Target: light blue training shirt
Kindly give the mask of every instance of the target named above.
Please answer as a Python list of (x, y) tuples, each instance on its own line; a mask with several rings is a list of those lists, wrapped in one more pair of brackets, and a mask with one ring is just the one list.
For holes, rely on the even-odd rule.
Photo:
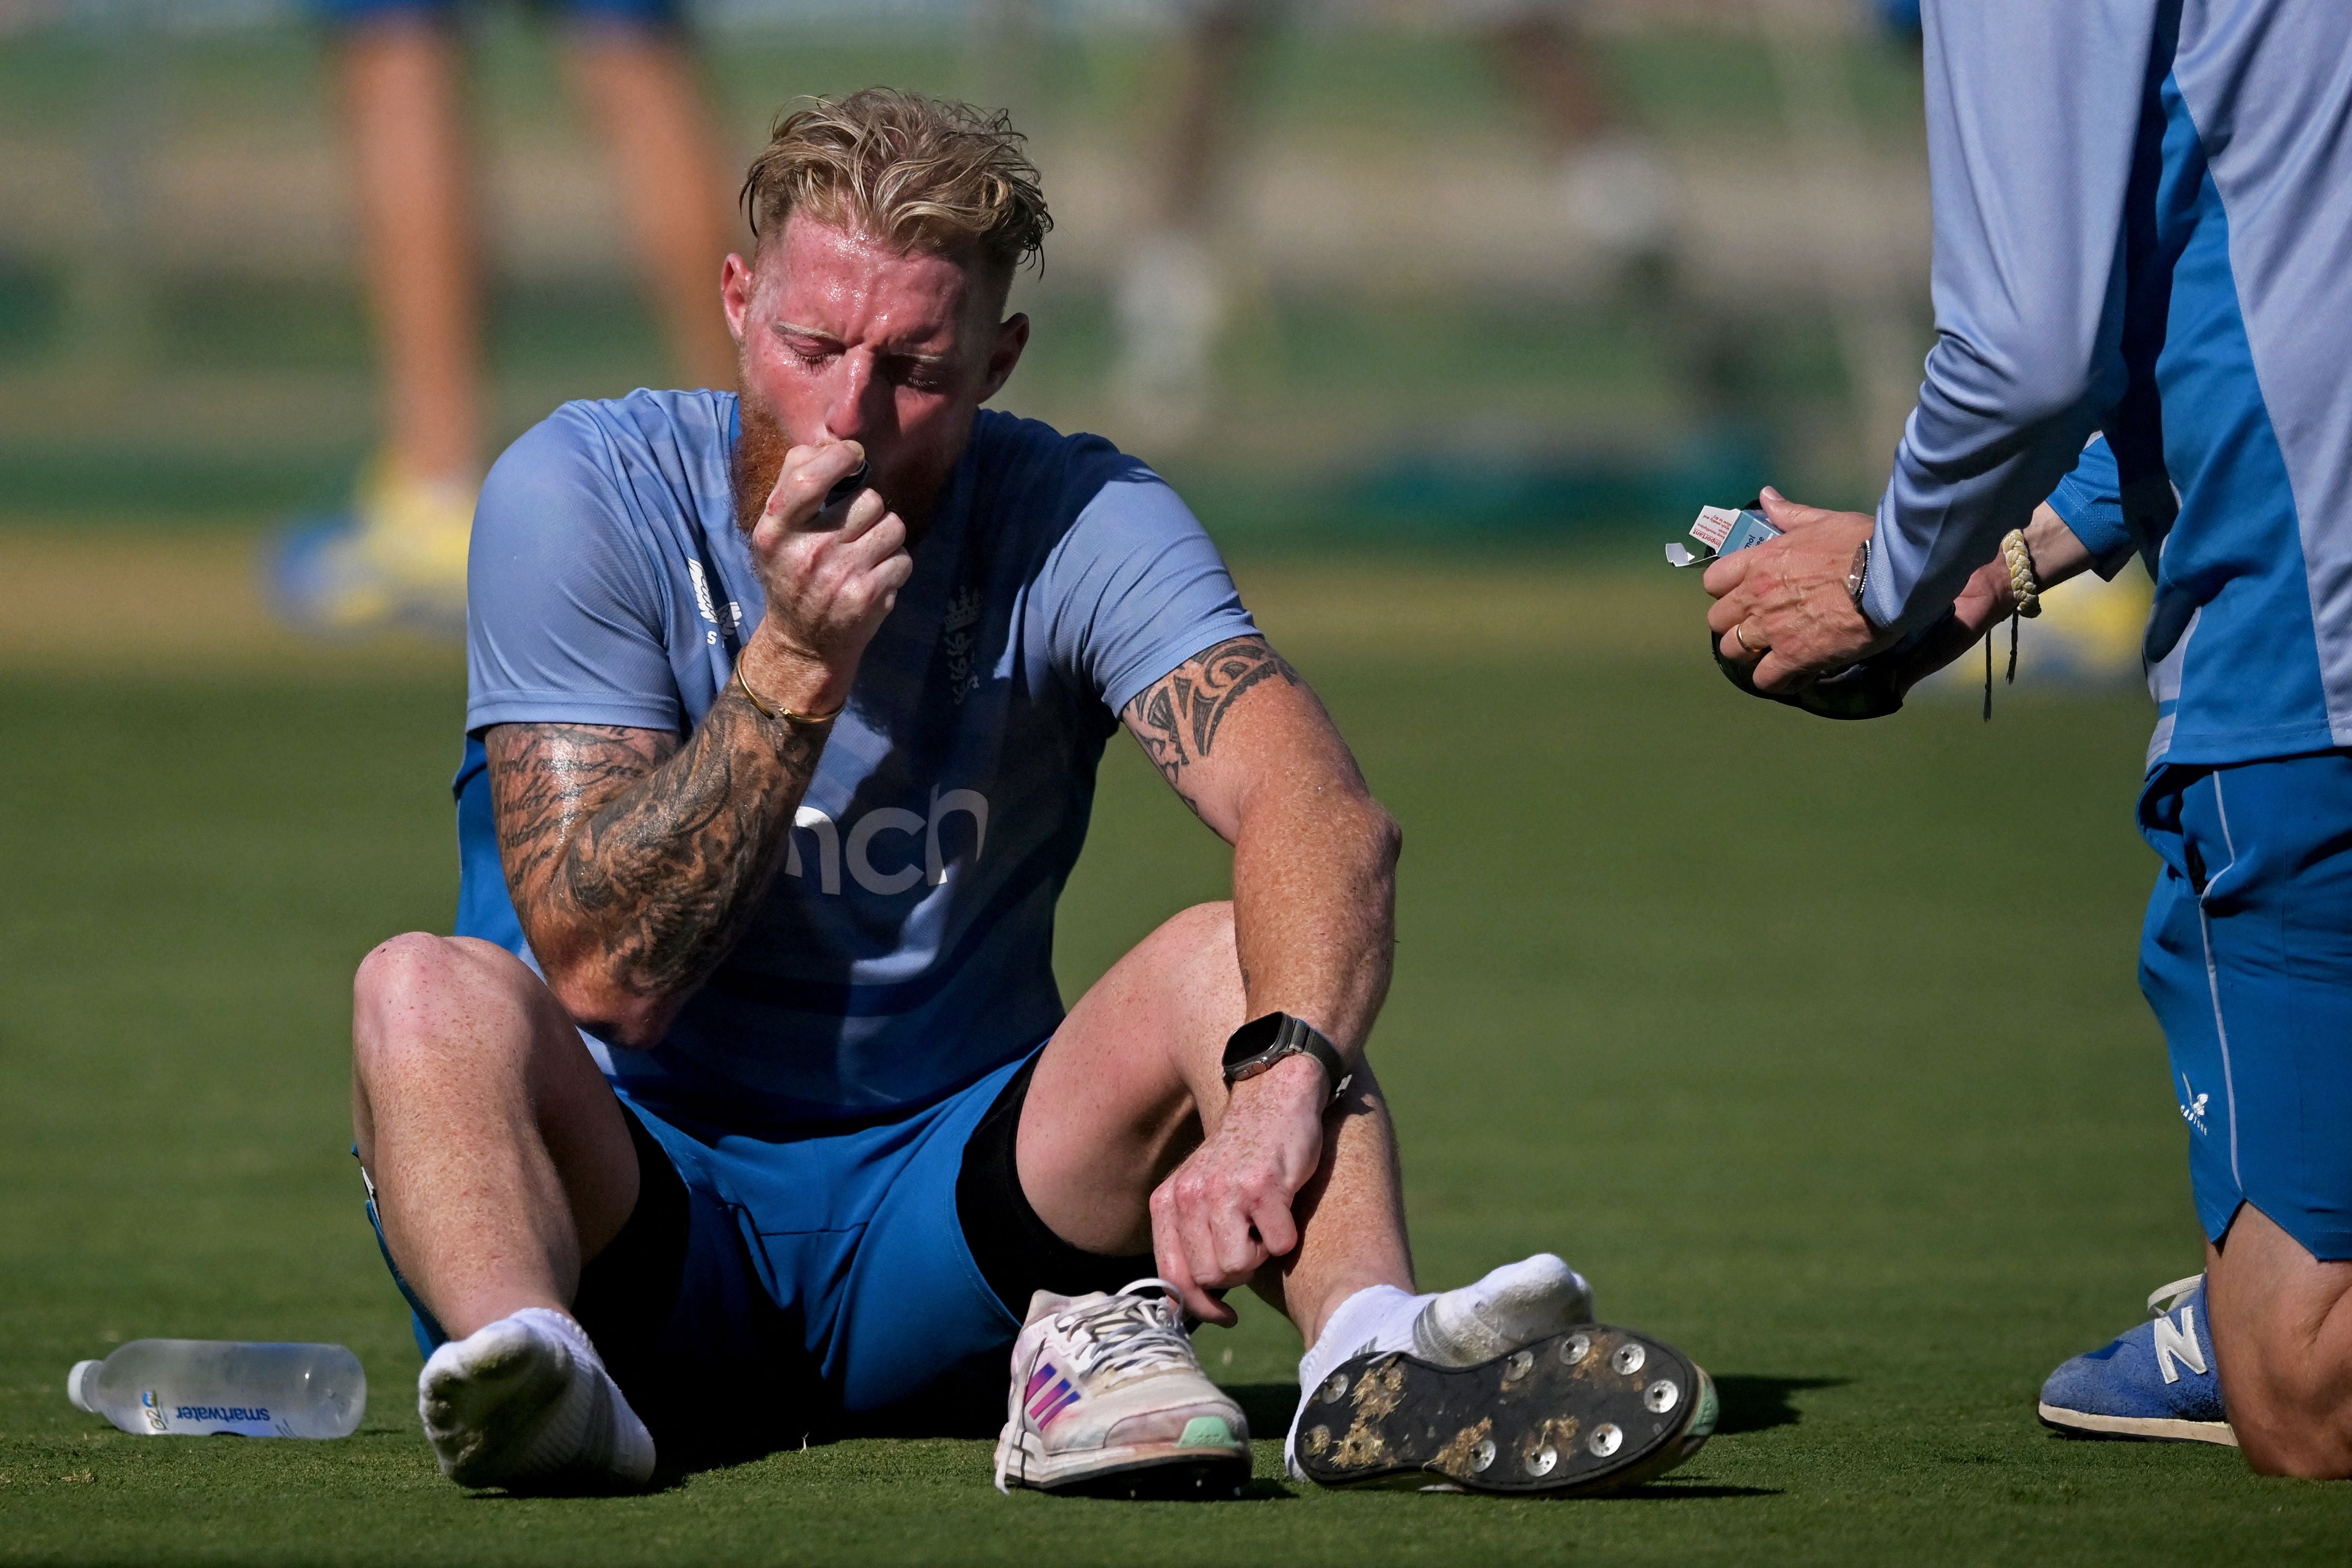
[[(928, 531), (913, 549), (914, 573), (868, 648), (796, 819), (787, 858), (746, 935), (654, 1049), (639, 1051), (587, 1039), (607, 1077), (659, 1114), (705, 1127), (744, 1133), (881, 1117), (933, 1103), (1044, 1040), (1064, 1016), (1051, 965), (1055, 904), (1083, 844), (1102, 747), (1131, 698), (1198, 652), (1256, 631), (1206, 532), (1164, 481), (1105, 441), (983, 410)], [(496, 724), (562, 722), (689, 733), (709, 709), (765, 604), (730, 499), (730, 459), (739, 428), (731, 393), (639, 392), (621, 400), (568, 403), (510, 446), (488, 476), (475, 520), (469, 573), (467, 749), (457, 780), (462, 873), (458, 930), (530, 956), (499, 865), (479, 736)]]
[(2148, 763), (2229, 763), (2352, 745), (2352, 5), (2327, 0), (1928, 0), (1926, 11), (1927, 110), (1934, 204), (1934, 293), (1938, 338), (1882, 502), (1864, 608), (1875, 624), (1914, 627), (1941, 612), (1966, 577), (2069, 471), (2095, 427), (2111, 446), (2125, 532), (2089, 541), (2109, 575), (2137, 549), (2158, 577), (2147, 648), (2159, 715)]

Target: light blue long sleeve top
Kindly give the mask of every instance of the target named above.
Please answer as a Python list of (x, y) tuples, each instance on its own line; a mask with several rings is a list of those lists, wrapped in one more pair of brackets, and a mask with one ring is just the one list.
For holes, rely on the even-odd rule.
[[(2093, 430), (2105, 430), (2126, 538), (2157, 572), (2147, 651), (2160, 715), (2148, 762), (2226, 763), (2352, 745), (2352, 5), (2319, 0), (1929, 0), (1926, 9), (1927, 109), (1934, 210), (1934, 297), (1938, 335), (1881, 506), (1864, 610), (1877, 625), (1913, 628), (1940, 613), (1965, 579), (2074, 466)], [(2126, 554), (2110, 532), (2093, 549), (2111, 572)]]

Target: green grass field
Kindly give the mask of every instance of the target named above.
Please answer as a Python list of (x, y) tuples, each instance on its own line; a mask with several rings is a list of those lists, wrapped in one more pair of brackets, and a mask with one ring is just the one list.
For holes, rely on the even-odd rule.
[[(1266, 619), (1328, 700), (1407, 833), (1398, 979), (1374, 1049), (1397, 1106), (1423, 1280), (1444, 1286), (1541, 1247), (1564, 1252), (1596, 1280), (1602, 1312), (1686, 1347), (1722, 1384), (1724, 1430), (1685, 1472), (1623, 1500), (1539, 1504), (1404, 1494), (1324, 1494), (1278, 1482), (1272, 1443), (1248, 1500), (1196, 1506), (999, 1498), (983, 1442), (856, 1442), (783, 1453), (625, 1500), (519, 1500), (461, 1492), (437, 1477), (412, 1416), (416, 1356), (362, 1215), (344, 1108), (348, 973), (376, 938), (446, 924), (455, 885), (447, 796), (463, 685), (455, 668), (341, 658), (275, 681), (171, 662), (0, 680), (0, 1562), (1358, 1563), (1367, 1562), (2340, 1562), (2352, 1537), (2352, 1489), (2256, 1479), (2225, 1449), (2061, 1442), (2033, 1422), (2033, 1391), (2050, 1366), (2131, 1322), (2146, 1290), (2196, 1265), (2178, 1118), (2131, 956), (2151, 861), (2128, 824), (2147, 710), (2136, 697), (2015, 697), (1984, 727), (1969, 705), (1927, 704), (1876, 727), (1832, 727), (1737, 698), (1698, 655), (1695, 587), (1541, 568), (1448, 578), (1458, 617), (1390, 614), (1416, 592), (1406, 568), (1318, 579), (1290, 567)], [(340, 1340), (366, 1361), (373, 1396), (362, 1432), (341, 1443), (154, 1440), (119, 1435), (65, 1402), (68, 1364), (142, 1334)], [(1165, 915), (1223, 890), (1219, 850), (1120, 741), (1110, 754), (1092, 845), (1064, 910), (1062, 970), (1071, 994)], [(1262, 1308), (1234, 1332), (1203, 1331), (1203, 1360), (1278, 1432), (1297, 1350)]]

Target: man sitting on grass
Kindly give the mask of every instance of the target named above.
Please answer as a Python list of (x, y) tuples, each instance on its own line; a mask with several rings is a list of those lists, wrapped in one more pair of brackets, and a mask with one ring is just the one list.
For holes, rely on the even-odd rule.
[[(1050, 221), (1016, 135), (965, 108), (877, 89), (784, 118), (744, 187), (760, 245), (726, 264), (721, 288), (743, 392), (649, 392), (564, 407), (509, 450), (484, 488), (470, 567), (468, 756), (460, 776), (461, 936), (397, 937), (369, 955), (355, 982), (355, 1124), (381, 1237), (418, 1315), (423, 1423), (446, 1473), (467, 1486), (641, 1486), (667, 1460), (833, 1431), (954, 1431), (1002, 1418), (1001, 1484), (1230, 1492), (1250, 1471), (1243, 1413), (1198, 1370), (1183, 1319), (1232, 1322), (1222, 1291), (1249, 1283), (1297, 1323), (1307, 1344), (1295, 1465), (1328, 1483), (1422, 1470), (1482, 1490), (1544, 1491), (1640, 1479), (1693, 1452), (1714, 1419), (1705, 1376), (1656, 1342), (1592, 1325), (1584, 1281), (1545, 1254), (1442, 1296), (1414, 1295), (1390, 1121), (1362, 1050), (1390, 980), (1397, 834), (1317, 698), (1257, 632), (1202, 529), (1158, 476), (1101, 441), (980, 410), (1013, 372), (1031, 329), (1003, 304)], [(1055, 904), (1082, 846), (1100, 750), (1121, 718), (1187, 805), (1233, 845), (1234, 900), (1175, 915), (1064, 1013), (1050, 963)]]

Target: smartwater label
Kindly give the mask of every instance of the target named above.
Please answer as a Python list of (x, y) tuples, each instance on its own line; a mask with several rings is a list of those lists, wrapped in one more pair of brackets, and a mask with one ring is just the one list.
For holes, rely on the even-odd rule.
[(148, 1389), (142, 1394), (142, 1412), (152, 1432), (187, 1435), (229, 1434), (266, 1437), (288, 1435), (268, 1406), (256, 1406), (176, 1403)]

